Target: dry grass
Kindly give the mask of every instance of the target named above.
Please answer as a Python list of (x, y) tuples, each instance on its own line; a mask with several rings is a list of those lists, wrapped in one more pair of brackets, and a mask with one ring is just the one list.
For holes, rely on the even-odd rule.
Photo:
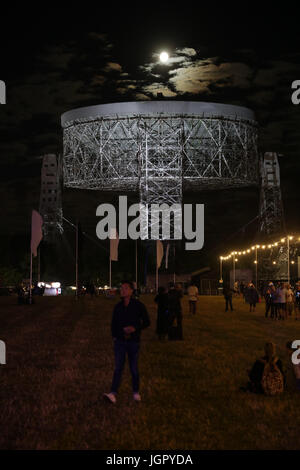
[(300, 417), (299, 395), (292, 391), (286, 391), (282, 397), (271, 398), (243, 393), (238, 388), (247, 382), (246, 371), (257, 356), (261, 355), (265, 340), (275, 340), (280, 355), (284, 362), (288, 361), (285, 349), (286, 340), (300, 339), (300, 323), (290, 319), (286, 322), (273, 322), (264, 318), (264, 305), (260, 304), (256, 313), (250, 314), (246, 305), (239, 299), (235, 300), (236, 311), (225, 313), (223, 297), (201, 297), (196, 317), (188, 315), (187, 298), (184, 299), (184, 342), (158, 342), (154, 333), (156, 309), (152, 296), (145, 296), (141, 299), (147, 304), (152, 321), (151, 327), (144, 332), (140, 360), (142, 404), (132, 402), (130, 377), (127, 364), (116, 407), (103, 402), (102, 393), (109, 390), (113, 367), (112, 345), (110, 335), (111, 312), (115, 301), (102, 298), (75, 300), (71, 297), (39, 298), (34, 306), (17, 306), (15, 298), (0, 298), (0, 339), (7, 343), (7, 364), (0, 366), (0, 449), (266, 449), (296, 449), (300, 447), (297, 425)]

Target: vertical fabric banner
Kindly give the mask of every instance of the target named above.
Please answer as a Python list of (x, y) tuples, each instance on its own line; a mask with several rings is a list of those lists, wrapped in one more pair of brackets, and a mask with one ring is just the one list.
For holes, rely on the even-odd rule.
[(36, 211), (32, 209), (32, 214), (31, 235), (31, 252), (36, 258), (37, 254), (37, 249), (39, 245), (39, 244), (43, 237), (42, 228), (43, 223), (43, 219), (40, 214)]
[(164, 251), (163, 248), (163, 243), (159, 240), (157, 240), (156, 245), (156, 252), (157, 268), (159, 269), (161, 265), (162, 260)]
[(116, 228), (111, 228), (110, 231), (110, 260), (113, 261), (118, 261), (118, 253), (119, 237)]
[(170, 244), (168, 243), (167, 245), (165, 259), (165, 268), (168, 269), (168, 260), (169, 254)]

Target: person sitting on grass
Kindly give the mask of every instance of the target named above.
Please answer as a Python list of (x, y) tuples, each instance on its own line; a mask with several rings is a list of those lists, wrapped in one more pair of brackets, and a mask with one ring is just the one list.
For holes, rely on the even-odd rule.
[(264, 346), (265, 354), (263, 357), (256, 360), (248, 374), (250, 381), (247, 385), (246, 390), (254, 393), (270, 395), (276, 395), (282, 393), (284, 388), (284, 375), (281, 360), (276, 355), (276, 347), (274, 343), (268, 342)]
[(293, 341), (289, 341), (286, 343), (286, 347), (288, 352), (289, 359), (287, 368), (286, 373), (287, 388), (290, 390), (296, 390), (300, 393), (300, 364), (294, 364), (292, 361), (292, 356), (296, 349), (292, 347)]

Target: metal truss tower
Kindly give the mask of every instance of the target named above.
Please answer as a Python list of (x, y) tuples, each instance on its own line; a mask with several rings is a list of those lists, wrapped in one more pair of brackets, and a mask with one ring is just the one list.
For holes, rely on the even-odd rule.
[[(261, 183), (260, 202), (260, 233), (264, 235), (269, 239), (286, 234), (283, 206), (282, 201), (280, 183), (280, 170), (277, 153), (271, 152), (266, 152), (260, 162)], [(261, 261), (260, 278), (265, 280), (276, 279), (288, 279), (287, 271), (288, 255), (286, 246), (280, 246), (279, 248), (273, 247), (268, 257), (264, 257)], [(272, 263), (276, 259), (276, 266)]]
[(271, 152), (266, 152), (260, 162), (261, 182), (260, 205), (260, 232), (264, 233), (265, 235), (270, 236), (281, 234), (285, 231), (284, 215), (281, 195), (280, 180), (280, 171), (277, 153)]
[[(243, 107), (211, 103), (166, 101), (118, 103), (80, 108), (62, 114), (62, 126), (64, 130), (64, 184), (68, 187), (100, 190), (125, 191), (135, 191), (139, 193), (139, 201), (149, 209), (150, 204), (182, 204), (182, 197), (185, 190), (195, 191), (236, 187), (258, 186), (257, 125), (252, 111)], [(152, 232), (153, 224), (158, 222), (141, 216), (141, 237), (147, 239), (146, 233)], [(160, 232), (158, 238), (163, 238)]]
[(43, 229), (44, 239), (53, 243), (57, 234), (63, 232), (62, 212), (62, 198), (61, 194), (62, 180), (61, 182), (62, 176), (61, 159), (52, 154), (48, 154), (43, 156), (43, 160), (41, 174), (41, 183), (40, 206), (39, 210), (44, 220)]

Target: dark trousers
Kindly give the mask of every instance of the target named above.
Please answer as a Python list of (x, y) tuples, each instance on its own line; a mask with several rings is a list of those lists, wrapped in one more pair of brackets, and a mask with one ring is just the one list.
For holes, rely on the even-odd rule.
[(176, 319), (177, 333), (177, 339), (183, 340), (183, 336), (182, 319), (182, 314), (181, 312), (177, 312), (172, 314), (171, 313), (169, 327), (170, 329), (174, 325)]
[(226, 304), (225, 311), (228, 311), (228, 304), (230, 307), (231, 311), (233, 310), (232, 301), (232, 297), (227, 297), (225, 298)]
[(115, 340), (114, 345), (115, 367), (111, 389), (111, 393), (117, 393), (121, 380), (126, 358), (126, 354), (128, 355), (129, 365), (132, 378), (132, 384), (133, 392), (136, 393), (139, 391), (139, 379), (138, 364), (139, 342)]
[(196, 307), (197, 301), (195, 301), (189, 300), (189, 309), (190, 313), (195, 314), (196, 312)]
[(269, 311), (271, 310), (271, 318), (274, 318), (274, 311), (275, 313), (274, 303), (272, 302), (266, 302), (266, 309), (265, 316), (267, 319)]

